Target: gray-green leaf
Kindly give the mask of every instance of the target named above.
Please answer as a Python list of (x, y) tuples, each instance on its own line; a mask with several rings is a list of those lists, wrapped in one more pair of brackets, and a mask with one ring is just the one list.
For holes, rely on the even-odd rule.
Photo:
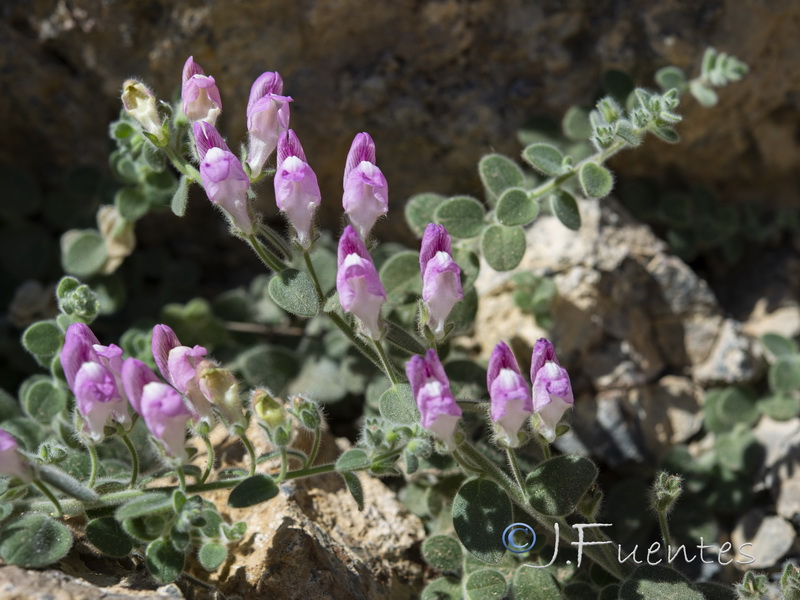
[(275, 303), (286, 311), (299, 316), (309, 318), (317, 314), (319, 307), (315, 287), (311, 279), (306, 273), (293, 269), (284, 269), (270, 280), (268, 287), (268, 292)]
[(579, 209), (575, 198), (568, 192), (564, 190), (555, 190), (550, 197), (552, 211), (562, 224), (569, 229), (576, 231), (581, 227), (581, 218)]
[(481, 238), (481, 251), (488, 264), (497, 271), (508, 271), (518, 266), (524, 255), (526, 248), (526, 240), (524, 230), (520, 227), (507, 227), (503, 225), (491, 225), (485, 229)]
[(579, 180), (583, 191), (586, 196), (592, 198), (601, 198), (606, 196), (610, 193), (613, 186), (613, 178), (610, 171), (604, 167), (593, 162), (587, 162), (582, 165), (579, 171)]
[(455, 495), (452, 506), (453, 525), (460, 541), (471, 554), (486, 563), (497, 564), (501, 561), (505, 552), (502, 536), (506, 527), (512, 523), (513, 513), (511, 502), (503, 489), (488, 479), (473, 479), (464, 483)]
[(457, 238), (472, 238), (478, 236), (483, 229), (485, 212), (482, 204), (474, 198), (467, 196), (457, 196), (447, 200), (437, 207), (434, 214), (435, 220), (438, 224), (444, 225), (450, 235)]
[(255, 505), (268, 500), (278, 495), (279, 489), (274, 480), (266, 474), (259, 474), (248, 478), (241, 482), (232, 490), (227, 503), (229, 507), (236, 508), (243, 508)]
[(0, 530), (0, 556), (5, 562), (27, 568), (41, 568), (54, 563), (66, 556), (72, 544), (73, 538), (68, 528), (61, 523), (41, 514), (29, 514), (7, 522)]
[(546, 175), (554, 177), (560, 175), (564, 172), (563, 161), (564, 157), (560, 150), (552, 145), (544, 143), (537, 143), (527, 146), (522, 153), (522, 157), (530, 164), (539, 171)]
[(508, 226), (525, 225), (533, 221), (539, 213), (539, 206), (537, 201), (529, 196), (525, 190), (520, 188), (511, 188), (503, 192), (498, 201), (496, 208), (496, 216), (500, 224)]
[(536, 467), (526, 478), (525, 486), (529, 496), (530, 505), (537, 511), (543, 514), (551, 516), (565, 516), (571, 514), (575, 509), (578, 503), (594, 481), (598, 472), (597, 467), (588, 459), (574, 455), (564, 455), (547, 460)]

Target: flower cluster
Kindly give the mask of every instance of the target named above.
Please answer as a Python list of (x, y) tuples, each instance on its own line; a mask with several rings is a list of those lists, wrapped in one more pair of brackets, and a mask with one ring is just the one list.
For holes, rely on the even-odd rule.
[(115, 345), (102, 346), (87, 325), (78, 322), (68, 328), (61, 354), (61, 363), (69, 386), (76, 398), (77, 414), (83, 422), (79, 429), (87, 435), (87, 443), (96, 443), (106, 437), (106, 427), (117, 424), (128, 429), (134, 415), (141, 416), (153, 437), (159, 441), (167, 455), (182, 460), (186, 458), (185, 443), (186, 426), (189, 421), (214, 425), (214, 405), (228, 423), (240, 422), (242, 418), (237, 383), (231, 372), (219, 368), (206, 358), (206, 348), (182, 346), (175, 333), (167, 325), (158, 325), (153, 329), (152, 352), (163, 381), (143, 362), (135, 358), (122, 358), (122, 349)]
[[(491, 355), (487, 372), (487, 386), (490, 397), (490, 416), (497, 429), (499, 439), (508, 447), (519, 447), (520, 433), (529, 417), (534, 430), (550, 443), (556, 439), (556, 428), (566, 410), (573, 406), (574, 401), (570, 380), (566, 371), (558, 362), (552, 343), (543, 338), (536, 342), (532, 355), (531, 371), (532, 391), (522, 376), (517, 362), (509, 347), (503, 342), (498, 343)], [(430, 349), (424, 357), (415, 356), (406, 364), (406, 371), (421, 418), (423, 426), (445, 442), (449, 450), (455, 446), (454, 437), (458, 420), (462, 413), (452, 394), (444, 367), (435, 351)]]

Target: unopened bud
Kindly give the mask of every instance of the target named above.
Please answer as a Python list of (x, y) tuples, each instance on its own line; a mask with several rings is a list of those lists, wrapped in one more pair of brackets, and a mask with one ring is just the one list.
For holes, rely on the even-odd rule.
[(165, 141), (161, 118), (158, 113), (157, 104), (157, 99), (150, 89), (140, 82), (132, 79), (126, 81), (123, 85), (123, 90), (121, 98), (125, 110), (129, 116), (141, 124), (144, 131), (156, 137), (159, 142)]
[(668, 512), (682, 494), (682, 480), (680, 476), (670, 474), (664, 471), (660, 471), (656, 477), (653, 489), (653, 496), (652, 500), (654, 509), (659, 512)]
[(787, 563), (787, 564), (783, 571), (780, 582), (784, 600), (800, 600), (800, 568), (791, 563)]
[(213, 404), (217, 406), (226, 422), (230, 425), (241, 423), (245, 421), (240, 398), (238, 381), (230, 370), (216, 367), (209, 361), (203, 360), (198, 367), (199, 381), (200, 388), (204, 396)]
[(272, 441), (275, 446), (280, 447), (284, 447), (288, 445), (290, 441), (291, 437), (291, 431), (288, 425), (281, 425), (276, 427), (273, 431), (272, 436)]

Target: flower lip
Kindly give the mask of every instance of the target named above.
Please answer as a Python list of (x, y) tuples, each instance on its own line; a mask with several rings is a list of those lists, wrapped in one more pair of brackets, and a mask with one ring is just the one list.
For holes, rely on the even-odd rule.
[(249, 116), (254, 109), (255, 104), (268, 95), (274, 95), (278, 96), (282, 95), (283, 89), (283, 81), (278, 72), (265, 72), (256, 79), (252, 85), (247, 106), (247, 115)]
[(195, 121), (193, 124), (193, 129), (198, 155), (201, 161), (204, 160), (209, 150), (213, 148), (218, 148), (230, 152), (229, 148), (224, 140), (213, 125), (205, 121)]

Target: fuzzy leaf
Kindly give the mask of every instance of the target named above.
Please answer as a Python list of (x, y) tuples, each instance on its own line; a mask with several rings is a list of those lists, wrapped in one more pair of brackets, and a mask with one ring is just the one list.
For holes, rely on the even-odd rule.
[(419, 239), (421, 238), (427, 225), (434, 222), (434, 215), (436, 208), (447, 199), (439, 194), (427, 193), (423, 193), (411, 197), (407, 202), (405, 206), (404, 212), (406, 220), (409, 226)]
[(527, 567), (523, 565), (516, 570), (512, 583), (513, 597), (534, 600), (561, 600), (561, 595), (558, 586), (550, 573), (544, 569)]
[(454, 538), (449, 535), (434, 535), (427, 538), (422, 545), (422, 551), (424, 560), (433, 568), (442, 572), (457, 572), (462, 569), (463, 555), (460, 543)]
[(406, 251), (392, 255), (381, 267), (379, 275), (386, 291), (388, 303), (396, 306), (409, 302), (413, 302), (415, 297), (420, 296), (422, 292), (422, 279), (420, 273), (419, 253), (412, 251)]
[(457, 196), (447, 200), (436, 208), (434, 215), (436, 223), (444, 225), (450, 235), (456, 238), (471, 238), (479, 236), (484, 227), (484, 220), (485, 212), (482, 204), (474, 198), (467, 196)]
[(551, 516), (565, 516), (572, 513), (585, 493), (596, 479), (598, 471), (596, 466), (588, 459), (574, 455), (566, 455), (552, 458), (538, 465), (526, 478), (525, 486), (528, 493), (531, 506), (540, 513)]
[(563, 161), (564, 157), (560, 150), (552, 145), (544, 143), (536, 143), (528, 146), (522, 151), (522, 157), (537, 170), (546, 175), (553, 177), (560, 175), (564, 172)]
[(276, 304), (288, 312), (303, 317), (309, 318), (315, 316), (319, 309), (315, 287), (311, 279), (306, 273), (293, 269), (284, 269), (270, 280), (268, 287), (269, 295)]
[(643, 565), (636, 570), (622, 585), (620, 589), (619, 600), (704, 600), (703, 594), (693, 589), (689, 581), (674, 569), (668, 567)]
[(346, 472), (350, 471), (363, 470), (368, 468), (372, 465), (372, 461), (364, 450), (357, 448), (348, 450), (340, 456), (336, 462), (336, 470), (340, 472)]
[(171, 497), (165, 493), (157, 492), (149, 492), (128, 502), (118, 508), (115, 514), (117, 520), (121, 521), (128, 519), (166, 512), (174, 510)]
[(174, 214), (179, 217), (184, 216), (188, 201), (188, 193), (191, 182), (186, 176), (181, 176), (180, 180), (171, 200), (171, 209)]
[(537, 201), (529, 196), (527, 192), (520, 188), (511, 188), (504, 191), (498, 201), (495, 214), (500, 224), (507, 226), (525, 225), (533, 221), (539, 213), (539, 206)]
[(184, 568), (185, 560), (185, 554), (175, 549), (170, 541), (162, 538), (152, 542), (147, 546), (146, 553), (146, 566), (151, 575), (158, 581), (162, 583), (169, 583), (177, 579), (181, 574)]
[(520, 227), (507, 227), (503, 225), (491, 225), (485, 229), (481, 238), (481, 251), (488, 264), (497, 271), (508, 271), (518, 266), (522, 259), (526, 249), (526, 240), (524, 230)]
[(94, 275), (103, 267), (108, 257), (105, 241), (97, 230), (84, 230), (80, 231), (71, 231), (62, 236), (62, 248), (61, 261), (65, 272), (82, 278)]
[(583, 191), (586, 196), (590, 198), (601, 198), (606, 196), (610, 193), (613, 186), (613, 178), (610, 171), (604, 167), (593, 162), (587, 162), (580, 167), (579, 174), (579, 180)]
[(224, 563), (228, 555), (228, 551), (226, 546), (218, 543), (208, 542), (202, 545), (198, 554), (198, 559), (200, 563), (205, 570), (210, 572), (215, 570)]
[(363, 488), (359, 479), (355, 473), (347, 471), (340, 471), (341, 474), (349, 491), (356, 502), (360, 512), (364, 510), (364, 495)]
[(27, 514), (6, 523), (0, 530), (0, 556), (5, 562), (27, 568), (41, 568), (57, 562), (65, 556), (71, 547), (73, 539), (69, 529), (61, 523), (41, 514)]
[(503, 532), (513, 519), (513, 512), (511, 502), (505, 492), (495, 483), (486, 479), (471, 479), (463, 484), (454, 497), (452, 505), (453, 526), (461, 542), (470, 553), (483, 562), (497, 564), (502, 560), (505, 550), (502, 538)]
[(525, 180), (523, 172), (515, 162), (505, 156), (498, 154), (490, 154), (481, 158), (478, 167), (479, 174), (482, 182), (487, 191), (487, 199), (491, 205), (495, 204), (496, 199), (500, 197), (505, 190), (512, 187), (518, 187), (523, 185)]
[(395, 423), (404, 424), (414, 424), (419, 423), (421, 417), (410, 387), (408, 384), (400, 384), (390, 388), (383, 393), (379, 399), (379, 410), (382, 417)]
[(107, 556), (122, 558), (128, 556), (133, 548), (133, 544), (130, 538), (117, 520), (111, 515), (91, 520), (86, 526), (85, 533), (90, 543)]
[(54, 321), (39, 321), (29, 326), (22, 335), (22, 343), (26, 350), (35, 356), (40, 357), (44, 360), (54, 356), (59, 351), (64, 340), (64, 336), (61, 330)]
[(266, 474), (257, 474), (246, 479), (240, 483), (232, 490), (227, 503), (229, 507), (236, 508), (243, 508), (255, 505), (268, 500), (278, 495), (279, 489), (274, 480)]
[(494, 600), (504, 598), (507, 586), (505, 578), (501, 572), (493, 569), (481, 569), (471, 573), (466, 580), (465, 585), (466, 597), (470, 600)]
[(569, 229), (576, 231), (581, 227), (581, 218), (579, 209), (575, 198), (568, 192), (564, 190), (556, 190), (550, 197), (552, 211), (562, 224)]

